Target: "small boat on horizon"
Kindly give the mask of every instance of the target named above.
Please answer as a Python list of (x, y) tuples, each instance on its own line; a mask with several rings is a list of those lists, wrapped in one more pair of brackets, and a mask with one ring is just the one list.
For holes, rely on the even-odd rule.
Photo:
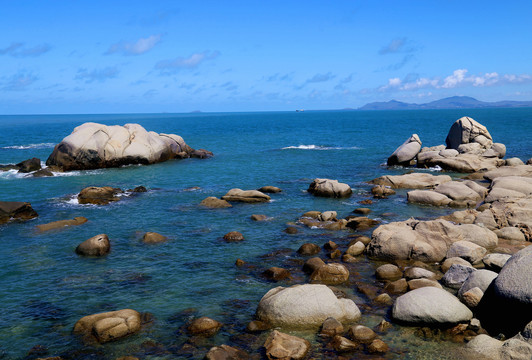
[(296, 112), (304, 112), (304, 109), (296, 109)]

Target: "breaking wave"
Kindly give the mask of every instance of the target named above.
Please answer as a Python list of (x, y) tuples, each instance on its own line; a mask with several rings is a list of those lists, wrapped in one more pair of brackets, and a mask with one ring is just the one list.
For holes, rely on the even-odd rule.
[(36, 144), (19, 145), (5, 146), (0, 148), (3, 149), (16, 149), (20, 150), (25, 149), (41, 149), (52, 148), (57, 144), (53, 143), (40, 143)]
[(283, 147), (282, 150), (294, 149), (301, 150), (359, 150), (362, 148), (356, 146), (350, 147), (336, 147), (319, 145), (315, 145), (311, 144), (312, 145), (303, 145), (293, 146)]

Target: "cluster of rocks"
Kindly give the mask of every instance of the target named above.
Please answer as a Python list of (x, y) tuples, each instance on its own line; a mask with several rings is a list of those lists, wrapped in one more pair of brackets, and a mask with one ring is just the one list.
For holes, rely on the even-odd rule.
[(282, 191), (281, 189), (273, 186), (265, 186), (257, 190), (244, 190), (237, 188), (229, 190), (225, 195), (220, 198), (217, 198), (212, 196), (205, 199), (200, 203), (201, 206), (212, 209), (219, 208), (225, 208), (232, 207), (231, 202), (252, 203), (258, 203), (269, 202), (272, 198), (265, 193), (278, 193)]
[(16, 164), (0, 165), (0, 171), (4, 171), (15, 170), (19, 173), (24, 173), (29, 175), (26, 176), (41, 177), (50, 176), (54, 176), (52, 169), (48, 168), (42, 168), (40, 158), (35, 158), (28, 159)]
[(469, 117), (462, 117), (453, 124), (449, 132), (444, 145), (421, 148), (421, 141), (418, 135), (414, 134), (389, 157), (387, 163), (389, 165), (415, 165), (419, 167), (434, 167), (438, 166), (445, 170), (454, 171), (463, 173), (474, 172), (484, 169), (494, 169), (505, 164), (503, 158), (506, 154), (506, 148), (504, 144), (494, 142), (486, 127)]
[(84, 204), (105, 205), (110, 204), (108, 203), (119, 201), (123, 195), (129, 196), (136, 193), (140, 193), (147, 192), (147, 189), (143, 186), (139, 186), (133, 189), (130, 189), (125, 191), (119, 188), (115, 188), (108, 186), (100, 187), (90, 186), (92, 187), (87, 187), (81, 190), (77, 197), (79, 204)]

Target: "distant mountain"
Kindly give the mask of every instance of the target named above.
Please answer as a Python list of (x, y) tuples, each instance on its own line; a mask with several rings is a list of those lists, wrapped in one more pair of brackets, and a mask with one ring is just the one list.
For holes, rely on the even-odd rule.
[(369, 103), (359, 108), (359, 110), (407, 110), (430, 109), (464, 109), (487, 108), (532, 107), (532, 101), (509, 101), (487, 102), (480, 101), (474, 98), (465, 96), (455, 96), (438, 100), (423, 104), (407, 103), (394, 100), (386, 102), (377, 102)]

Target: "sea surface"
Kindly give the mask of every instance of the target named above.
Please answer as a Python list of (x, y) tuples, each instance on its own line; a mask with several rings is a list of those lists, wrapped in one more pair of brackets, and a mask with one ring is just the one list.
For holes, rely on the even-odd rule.
[[(62, 355), (66, 358), (87, 359), (115, 359), (120, 356), (133, 355), (143, 359), (201, 359), (210, 346), (228, 344), (252, 351), (263, 343), (265, 335), (248, 335), (245, 330), (262, 296), (273, 287), (303, 283), (308, 280), (300, 270), (305, 259), (295, 252), (303, 243), (312, 242), (321, 245), (330, 240), (337, 242), (344, 249), (354, 231), (329, 231), (299, 226), (299, 234), (287, 235), (283, 230), (308, 210), (337, 211), (339, 217), (345, 217), (358, 207), (371, 207), (370, 217), (384, 222), (399, 221), (412, 217), (427, 219), (450, 213), (451, 209), (408, 205), (404, 191), (366, 206), (358, 202), (371, 198), (369, 180), (385, 174), (401, 174), (409, 169), (385, 167), (386, 158), (413, 133), (417, 133), (425, 146), (442, 145), (453, 122), (463, 116), (470, 116), (487, 127), (495, 141), (506, 144), (508, 157), (518, 157), (525, 161), (532, 156), (532, 109), (503, 109), (390, 111), (331, 111), (163, 114), (0, 116), (0, 164), (16, 163), (36, 156), (44, 163), (54, 147), (77, 126), (90, 121), (108, 125), (138, 123), (150, 131), (180, 134), (191, 147), (208, 149), (215, 154), (211, 159), (174, 160), (154, 165), (59, 173), (55, 177), (33, 178), (12, 171), (0, 172), (0, 201), (28, 201), (39, 214), (37, 219), (0, 225), (0, 359), (18, 359)], [(150, 320), (139, 334), (105, 345), (85, 345), (71, 332), (75, 322), (87, 314), (129, 308), (150, 314)], [(417, 335), (416, 328), (395, 326), (381, 337), (392, 349), (383, 357), (391, 359), (451, 359), (462, 345), (442, 339), (426, 339)], [(363, 314), (361, 323), (373, 327), (383, 319), (389, 319), (388, 308), (377, 308), (355, 287), (354, 282), (365, 282), (379, 286), (374, 277), (374, 270), (379, 264), (362, 258), (350, 267), (352, 282), (338, 288), (358, 304)], [(233, 208), (208, 210), (198, 206), (208, 196), (222, 197), (231, 188), (256, 189), (266, 185), (279, 186), (283, 191), (264, 204), (234, 204)], [(79, 205), (75, 196), (86, 186), (112, 186), (127, 190), (142, 185), (149, 190), (105, 206)], [(311, 196), (306, 190), (314, 178), (330, 178), (349, 184), (355, 193), (348, 199), (327, 199)], [(209, 316), (225, 324), (219, 334), (212, 338), (191, 341), (183, 329), (188, 320), (199, 316)], [(111, 239), (111, 254), (101, 258), (82, 258), (73, 251), (79, 243), (102, 232)], [(90, 220), (85, 224), (43, 233), (38, 232), (35, 225), (82, 216)], [(292, 270), (292, 279), (275, 283), (262, 278), (261, 273), (270, 266), (281, 266)], [(140, 239), (147, 230), (168, 236), (169, 242), (155, 245), (144, 245)], [(229, 231), (240, 231), (246, 239), (238, 243), (226, 243), (221, 238)], [(320, 349), (321, 343), (314, 333), (293, 333), (311, 340), (314, 349)], [(251, 214), (266, 214), (269, 221), (255, 222), (250, 219)], [(334, 357), (314, 350), (313, 357)], [(239, 258), (247, 262), (242, 268), (234, 265)], [(439, 168), (420, 171), (439, 173)], [(359, 352), (359, 358), (372, 358)]]

